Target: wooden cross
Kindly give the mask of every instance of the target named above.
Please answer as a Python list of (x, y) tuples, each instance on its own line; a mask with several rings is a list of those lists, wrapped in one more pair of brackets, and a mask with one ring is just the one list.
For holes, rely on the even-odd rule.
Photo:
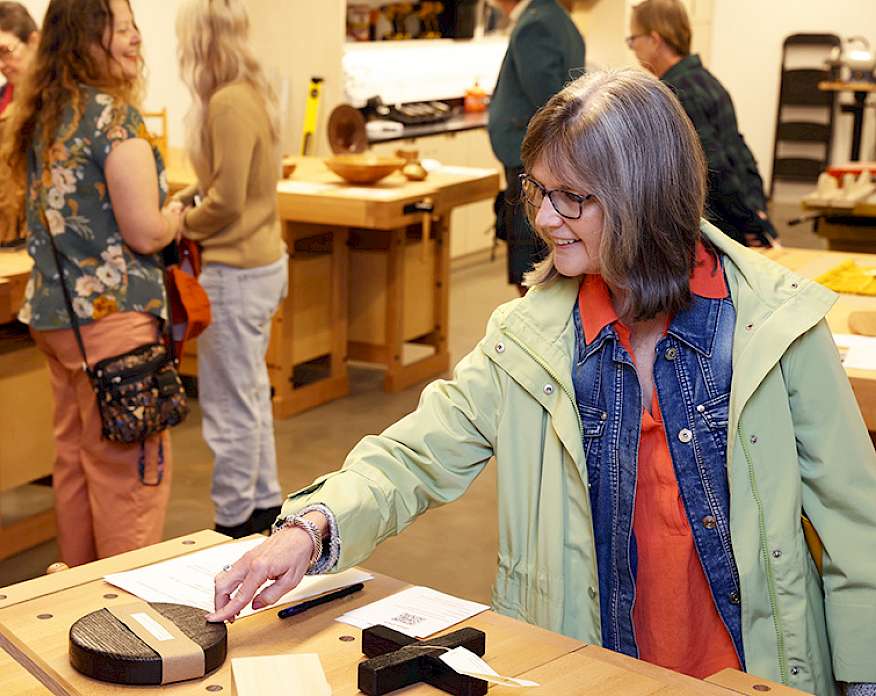
[(439, 658), (449, 649), (464, 647), (481, 657), (485, 652), (485, 633), (474, 628), (464, 628), (442, 636), (421, 641), (384, 626), (374, 626), (362, 631), (362, 651), (369, 659), (360, 663), (358, 669), (358, 689), (369, 696), (381, 696), (395, 690), (421, 682), (456, 696), (484, 696), (487, 692), (487, 682), (457, 673)]

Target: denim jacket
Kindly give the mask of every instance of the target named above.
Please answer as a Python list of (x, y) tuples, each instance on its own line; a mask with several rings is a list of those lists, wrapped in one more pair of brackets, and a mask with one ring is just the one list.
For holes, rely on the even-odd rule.
[[(696, 548), (719, 613), (733, 641), (740, 663), (744, 664), (741, 623), (740, 583), (730, 541), (729, 494), (726, 467), (728, 409), (732, 371), (731, 356), (736, 314), (731, 299), (708, 299), (692, 294), (692, 303), (674, 317), (665, 336), (657, 343), (653, 375), (675, 473)], [(622, 345), (611, 323), (586, 344), (577, 303), (573, 313), (577, 336), (573, 383), (583, 429), (583, 443), (588, 473), (597, 558), (603, 646), (638, 658), (632, 615), (635, 593), (637, 555), (633, 524), (641, 414), (641, 391), (632, 357)]]

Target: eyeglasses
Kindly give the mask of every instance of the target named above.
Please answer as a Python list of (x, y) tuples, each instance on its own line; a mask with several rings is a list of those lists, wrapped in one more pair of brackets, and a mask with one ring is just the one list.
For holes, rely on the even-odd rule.
[(9, 45), (0, 45), (0, 60), (5, 60), (13, 56), (21, 45), (22, 45), (22, 41), (16, 41), (16, 43)]
[(550, 201), (552, 206), (557, 213), (565, 219), (576, 220), (581, 217), (584, 203), (594, 198), (594, 194), (579, 194), (562, 189), (548, 189), (525, 173), (520, 175), (520, 179), (522, 196), (527, 204), (538, 210), (541, 206), (546, 195)]
[(626, 44), (628, 48), (633, 49), (633, 42), (638, 38), (644, 37), (648, 35), (644, 33), (639, 34), (633, 34), (628, 36), (624, 39)]

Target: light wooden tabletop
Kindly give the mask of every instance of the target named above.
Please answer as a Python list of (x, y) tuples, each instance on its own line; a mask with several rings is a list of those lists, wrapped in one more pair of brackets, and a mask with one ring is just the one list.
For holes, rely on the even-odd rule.
[[(206, 531), (0, 590), (0, 644), (46, 686), (41, 686), (11, 660), (0, 660), (0, 691), (6, 696), (33, 696), (46, 693), (103, 696), (120, 693), (120, 687), (92, 680), (72, 670), (67, 654), (69, 626), (81, 616), (113, 602), (123, 602), (129, 595), (99, 579), (106, 573), (154, 562), (228, 540), (220, 535)], [(729, 696), (734, 693), (758, 693), (753, 685), (770, 683), (735, 671), (730, 673), (733, 684), (718, 685), (727, 675), (714, 675), (715, 684), (703, 682), (488, 611), (460, 624), (484, 630), (487, 636), (486, 661), (501, 674), (537, 680), (541, 686), (528, 692), (535, 694), (571, 694), (609, 696), (616, 694)], [(229, 624), (229, 658), (299, 652), (318, 654), (335, 696), (356, 695), (357, 663), (363, 658), (358, 630), (334, 620), (341, 613), (386, 596), (408, 586), (401, 581), (377, 574), (360, 593), (313, 609), (295, 619), (281, 620), (274, 609)], [(161, 687), (163, 693), (185, 695), (212, 693), (233, 693), (230, 658), (222, 667), (204, 678)], [(430, 687), (421, 684), (398, 693), (409, 694), (439, 693)], [(124, 687), (127, 694), (154, 693), (155, 687)], [(769, 684), (776, 694), (794, 692)], [(501, 696), (507, 690), (493, 687), (489, 693)]]

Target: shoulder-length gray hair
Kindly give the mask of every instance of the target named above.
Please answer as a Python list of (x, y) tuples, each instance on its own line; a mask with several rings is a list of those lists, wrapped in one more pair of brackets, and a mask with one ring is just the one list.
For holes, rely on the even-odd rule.
[(242, 81), (250, 84), (262, 98), (268, 115), (273, 141), (279, 152), (279, 109), (277, 97), (249, 44), (249, 20), (242, 0), (184, 0), (178, 11), (176, 23), (179, 62), (181, 77), (192, 94), (193, 102), (186, 117), (187, 135), (187, 146), (190, 158), (197, 168), (205, 161), (208, 130), (206, 126), (207, 110), (210, 99), (217, 90), (233, 82)]
[[(532, 119), (522, 146), (522, 160), (528, 172), (538, 163), (571, 190), (592, 193), (603, 210), (604, 225), (599, 252), (602, 276), (610, 286), (622, 291), (625, 306), (618, 308), (621, 317), (641, 321), (665, 312), (676, 313), (690, 302), (689, 279), (693, 269), (705, 194), (705, 162), (698, 136), (674, 94), (658, 80), (637, 69), (588, 73), (558, 92)], [(531, 223), (550, 247), (550, 255), (525, 277), (527, 286), (550, 282), (557, 276), (552, 240), (534, 225), (535, 212), (527, 205)]]

